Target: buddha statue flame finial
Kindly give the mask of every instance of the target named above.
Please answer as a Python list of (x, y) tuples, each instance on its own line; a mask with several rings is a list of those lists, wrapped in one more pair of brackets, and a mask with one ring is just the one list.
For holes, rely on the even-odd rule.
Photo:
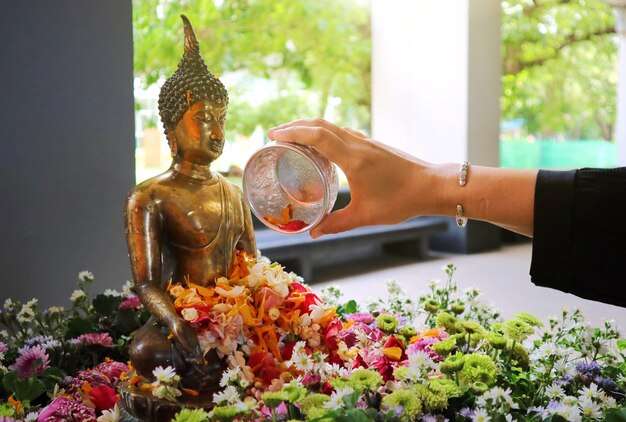
[(184, 53), (175, 73), (168, 78), (161, 88), (158, 105), (160, 115), (166, 134), (175, 128), (185, 112), (197, 101), (205, 100), (215, 104), (228, 105), (228, 93), (221, 81), (209, 71), (200, 54), (199, 44), (189, 20), (185, 15), (181, 15), (184, 27)]

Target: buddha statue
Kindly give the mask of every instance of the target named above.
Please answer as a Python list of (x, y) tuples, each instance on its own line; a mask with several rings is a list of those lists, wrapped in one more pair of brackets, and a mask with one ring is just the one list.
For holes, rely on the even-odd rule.
[(219, 378), (224, 367), (217, 355), (204, 356), (200, 348), (196, 333), (177, 313), (165, 287), (168, 281), (180, 282), (186, 279), (203, 286), (211, 286), (218, 277), (228, 275), (237, 248), (256, 256), (256, 247), (250, 212), (243, 198), (242, 190), (211, 169), (211, 163), (219, 157), (223, 151), (228, 99), (227, 91), (219, 79), (209, 72), (200, 55), (198, 42), (188, 19), (182, 15), (185, 36), (184, 53), (176, 71), (162, 86), (159, 98), (159, 112), (171, 150), (172, 164), (167, 171), (134, 187), (128, 195), (125, 212), (126, 234), (132, 272), (137, 294), (151, 315), (149, 321), (135, 333), (129, 349), (131, 363), (139, 375), (151, 380), (154, 367), (173, 366), (181, 377), (181, 386), (202, 391), (218, 387)]

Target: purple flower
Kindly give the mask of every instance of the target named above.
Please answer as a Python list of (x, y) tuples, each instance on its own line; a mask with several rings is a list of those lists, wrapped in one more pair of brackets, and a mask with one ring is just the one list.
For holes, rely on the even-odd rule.
[(46, 352), (41, 346), (38, 345), (33, 347), (24, 349), (22, 350), (20, 355), (16, 360), (14, 364), (9, 367), (10, 370), (16, 372), (20, 379), (25, 379), (43, 372), (49, 367), (49, 357)]
[(468, 407), (463, 407), (465, 408), (460, 409), (459, 414), (461, 416), (467, 418), (471, 418), (474, 414), (474, 410)]
[(598, 375), (594, 377), (593, 382), (597, 384), (599, 387), (605, 390), (610, 392), (619, 391), (619, 387), (617, 386), (616, 382), (611, 379), (602, 377)]
[(132, 296), (122, 301), (118, 307), (118, 309), (130, 309), (137, 310), (141, 308), (142, 304), (138, 296)]
[(368, 313), (353, 313), (355, 314), (350, 314), (345, 316), (346, 321), (350, 321), (359, 322), (365, 324), (370, 324), (374, 322), (375, 318), (372, 314)]
[(111, 337), (108, 333), (90, 333), (88, 334), (83, 334), (76, 338), (70, 340), (71, 343), (80, 345), (80, 344), (89, 346), (93, 345), (107, 347), (113, 347), (113, 341)]
[(4, 353), (8, 351), (8, 346), (4, 343), (0, 341), (0, 353)]
[(80, 402), (67, 399), (63, 397), (57, 397), (47, 407), (42, 410), (37, 419), (37, 422), (96, 422), (96, 417), (95, 410), (86, 406)]
[(592, 362), (587, 363), (584, 361), (579, 361), (576, 365), (576, 369), (580, 374), (585, 375), (591, 375), (597, 373), (599, 373), (601, 369), (600, 365), (595, 361), (590, 361)]
[(61, 344), (59, 341), (50, 336), (38, 336), (26, 340), (24, 343), (25, 348), (29, 348), (34, 346), (39, 345), (46, 349), (59, 347)]

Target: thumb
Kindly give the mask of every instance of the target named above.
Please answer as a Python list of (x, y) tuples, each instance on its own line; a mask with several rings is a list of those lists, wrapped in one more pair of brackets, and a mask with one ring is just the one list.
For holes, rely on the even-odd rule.
[(349, 205), (342, 209), (332, 212), (321, 221), (320, 224), (313, 228), (310, 232), (311, 237), (315, 239), (324, 234), (334, 234), (350, 230), (360, 226), (358, 216), (352, 203), (349, 204)]

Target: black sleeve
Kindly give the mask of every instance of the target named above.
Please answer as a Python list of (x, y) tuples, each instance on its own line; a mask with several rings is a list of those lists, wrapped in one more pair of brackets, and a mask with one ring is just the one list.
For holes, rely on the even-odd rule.
[(555, 288), (588, 299), (626, 307), (626, 167), (613, 169), (584, 169), (568, 171), (539, 171), (535, 191), (533, 248), (530, 274), (532, 282), (538, 286)]

